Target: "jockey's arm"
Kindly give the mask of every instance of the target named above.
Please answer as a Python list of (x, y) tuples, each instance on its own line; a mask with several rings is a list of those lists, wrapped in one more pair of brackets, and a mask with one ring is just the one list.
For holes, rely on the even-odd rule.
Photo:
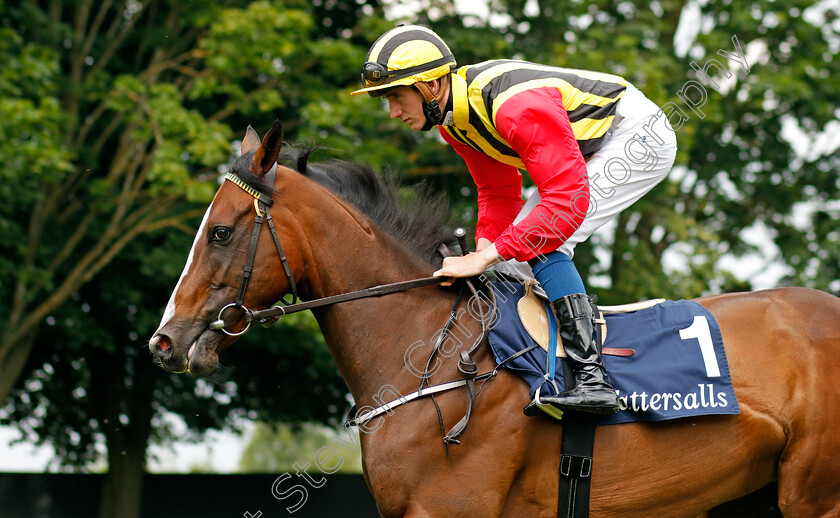
[(492, 243), (489, 239), (482, 237), (481, 238), (477, 238), (476, 243), (476, 252), (480, 252), (485, 248), (493, 244)]
[(497, 130), (519, 156), (537, 187), (541, 198), (540, 203), (516, 225), (511, 224), (494, 240), (497, 250), (506, 259), (513, 258), (524, 262), (540, 254), (554, 251), (565, 242), (583, 221), (589, 207), (589, 186), (586, 166), (558, 88), (539, 88), (519, 93), (511, 97), (496, 111), (495, 120)]
[[(521, 176), (516, 168), (501, 163), (451, 138), (445, 131), (440, 131), (444, 138), (463, 157), (478, 188), (479, 211), (476, 238), (482, 246), (477, 252), (461, 258), (447, 258), (435, 276), (466, 277), (480, 274), (489, 265), (501, 258), (525, 261), (558, 248), (582, 222), (589, 205), (588, 183), (585, 164), (558, 90), (547, 88), (520, 93), (512, 97), (496, 113), (496, 126), (501, 136), (507, 140), (522, 160), (540, 192), (541, 201), (517, 226), (512, 223), (523, 204), (521, 197)], [(527, 233), (539, 244), (535, 247), (522, 237)], [(508, 181), (512, 177), (516, 178), (516, 183)], [(572, 209), (573, 202), (577, 210)]]

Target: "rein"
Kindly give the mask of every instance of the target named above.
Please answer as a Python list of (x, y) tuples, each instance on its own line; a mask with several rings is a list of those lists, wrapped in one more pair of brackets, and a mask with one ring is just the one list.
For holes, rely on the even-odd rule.
[(297, 312), (362, 298), (374, 297), (442, 283), (443, 279), (439, 277), (427, 277), (417, 279), (381, 285), (354, 291), (290, 305), (275, 305), (268, 309), (246, 312), (246, 321), (258, 320), (264, 324), (272, 317), (283, 316)]
[[(284, 316), (298, 312), (358, 299), (379, 296), (442, 283), (444, 279), (437, 277), (428, 277), (386, 284), (298, 303), (296, 284), (284, 253), (269, 209), (273, 202), (271, 196), (229, 171), (224, 177), (253, 197), (256, 214), (242, 278), (235, 302), (226, 305), (219, 312), (217, 319), (209, 324), (209, 328), (236, 337), (248, 331), (255, 320), (265, 327), (271, 326)], [(460, 444), (460, 437), (464, 432), (471, 416), (477, 394), (475, 387), (475, 381), (486, 381), (496, 376), (498, 369), (479, 375), (477, 363), (471, 358), (487, 335), (491, 318), (496, 308), (495, 293), (490, 289), (490, 307), (487, 313), (481, 315), (481, 333), (469, 349), (460, 353), (457, 370), (464, 376), (461, 380), (430, 386), (429, 366), (448, 335), (457, 318), (457, 309), (463, 297), (464, 285), (468, 286), (473, 296), (478, 297), (478, 292), (469, 279), (465, 279), (448, 319), (437, 340), (426, 366), (418, 391), (353, 418), (345, 420), (345, 426), (358, 426), (395, 407), (424, 396), (431, 396), (433, 400), (436, 393), (464, 386), (466, 390), (466, 409), (464, 417), (447, 433), (443, 427), (443, 419), (436, 401), (435, 402), (445, 445)], [(262, 310), (253, 311), (244, 305), (244, 298), (253, 269), (261, 228), (266, 220), (290, 287), (292, 302), (278, 305)], [(245, 313), (246, 327), (238, 332), (227, 331), (223, 315), (229, 308), (238, 308)], [(463, 254), (467, 251), (463, 228), (456, 231)], [(267, 184), (274, 185), (277, 165), (265, 176)], [(444, 258), (454, 254), (443, 244), (437, 249)], [(527, 351), (526, 350), (506, 360), (502, 364)], [(355, 414), (355, 404), (349, 411)]]

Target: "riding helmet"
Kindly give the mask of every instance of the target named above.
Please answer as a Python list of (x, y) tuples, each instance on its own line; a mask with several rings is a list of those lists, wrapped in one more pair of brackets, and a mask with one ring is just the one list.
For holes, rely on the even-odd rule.
[(429, 81), (445, 76), (456, 67), (455, 59), (445, 42), (433, 31), (425, 27), (417, 25), (400, 25), (386, 32), (376, 40), (370, 49), (362, 69), (361, 77), (363, 88), (351, 93), (355, 95), (367, 92), (371, 97), (380, 97), (395, 87)]

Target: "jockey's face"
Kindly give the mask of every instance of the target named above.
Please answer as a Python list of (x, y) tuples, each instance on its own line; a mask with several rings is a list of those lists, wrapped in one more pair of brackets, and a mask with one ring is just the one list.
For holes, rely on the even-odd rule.
[(423, 98), (417, 89), (412, 86), (401, 86), (384, 96), (388, 100), (390, 112), (390, 117), (394, 119), (398, 118), (407, 124), (414, 130), (421, 130), (424, 126), (426, 122), (425, 115), (423, 109)]

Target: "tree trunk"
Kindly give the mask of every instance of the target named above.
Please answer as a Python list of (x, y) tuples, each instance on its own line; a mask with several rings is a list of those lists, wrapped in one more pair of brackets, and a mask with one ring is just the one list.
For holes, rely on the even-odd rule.
[[(100, 496), (99, 518), (140, 518), (143, 484), (146, 466), (146, 452), (152, 425), (152, 391), (155, 377), (151, 371), (153, 367), (151, 362), (135, 363), (132, 356), (124, 349), (117, 352), (119, 359), (105, 357), (91, 365), (92, 379), (92, 388), (97, 396), (98, 418), (100, 427), (106, 438), (108, 469)], [(133, 372), (131, 385), (126, 387), (127, 368)]]
[(26, 364), (34, 345), (37, 332), (30, 332), (21, 340), (10, 348), (8, 354), (0, 364), (0, 404), (6, 401), (20, 376)]
[(117, 450), (112, 442), (108, 440), (108, 458), (109, 470), (105, 477), (100, 500), (99, 518), (139, 518), (142, 497), (143, 483), (143, 478), (145, 474), (145, 442), (138, 451), (122, 450)]

